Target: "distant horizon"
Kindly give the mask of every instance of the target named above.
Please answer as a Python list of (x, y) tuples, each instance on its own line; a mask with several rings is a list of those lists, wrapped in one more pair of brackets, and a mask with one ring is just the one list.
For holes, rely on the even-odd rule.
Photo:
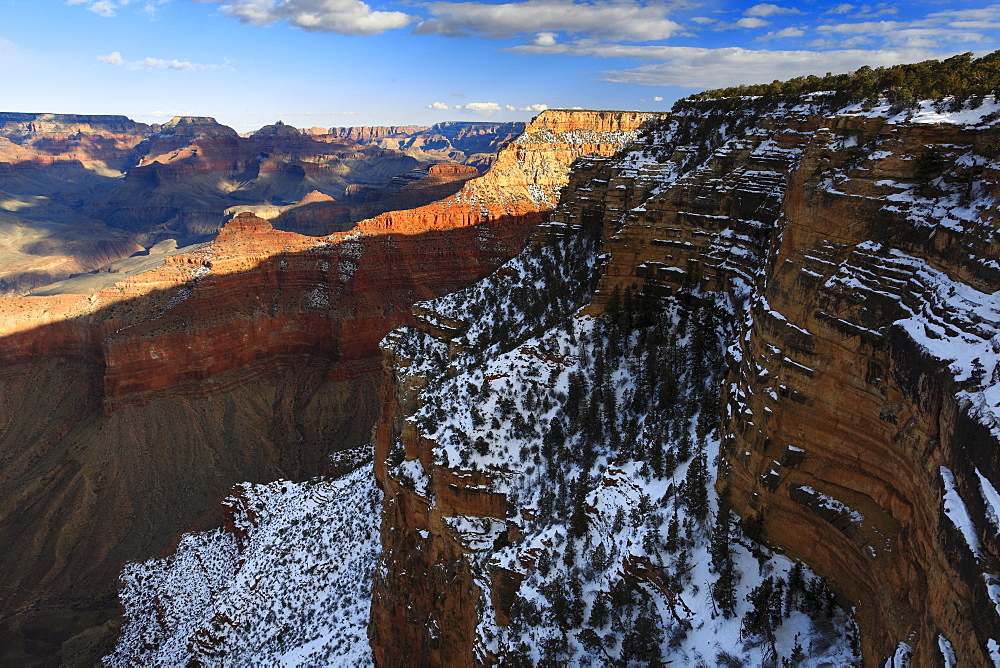
[(59, 111), (55, 112), (43, 111), (25, 111), (0, 109), (0, 117), (7, 114), (37, 117), (51, 116), (59, 117), (102, 118), (123, 118), (130, 122), (152, 126), (164, 126), (170, 124), (179, 118), (200, 118), (209, 119), (220, 125), (236, 130), (240, 134), (251, 133), (268, 126), (280, 124), (300, 130), (306, 130), (316, 128), (324, 129), (349, 128), (385, 128), (402, 127), (431, 129), (436, 126), (451, 124), (474, 124), (493, 125), (515, 123), (526, 124), (538, 116), (548, 111), (575, 112), (603, 112), (614, 113), (618, 112), (637, 113), (666, 113), (666, 111), (656, 111), (644, 109), (627, 110), (621, 109), (584, 109), (580, 108), (566, 109), (553, 108), (540, 111), (527, 120), (481, 119), (443, 119), (430, 124), (412, 123), (403, 123), (368, 125), (358, 125), (350, 124), (330, 126), (322, 125), (305, 126), (297, 125), (279, 119), (248, 130), (241, 130), (235, 126), (219, 120), (216, 116), (209, 114), (190, 114), (179, 115), (161, 122), (149, 122), (136, 119), (126, 114), (115, 113), (99, 114), (87, 114)]
[(803, 2), (727, 0), (484, 0), (473, 1), (351, 0), (57, 0), (42, 9), (34, 0), (0, 0), (0, 70), (5, 80), (5, 107), (87, 115), (124, 115), (139, 122), (161, 124), (175, 116), (211, 116), (243, 133), (280, 120), (296, 127), (430, 126), (447, 118), (461, 121), (524, 122), (547, 108), (667, 111), (677, 99), (706, 89), (911, 62), (970, 52), (981, 55), (1000, 48), (1000, 4), (983, 5), (969, 0), (857, 3), (814, 0)]

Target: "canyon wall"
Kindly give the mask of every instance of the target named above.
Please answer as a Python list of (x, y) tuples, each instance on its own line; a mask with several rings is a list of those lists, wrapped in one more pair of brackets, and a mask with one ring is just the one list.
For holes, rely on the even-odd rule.
[[(934, 665), (948, 644), (964, 664), (988, 665), (1000, 632), (994, 585), (998, 568), (991, 505), (1000, 471), (992, 455), (998, 437), (989, 396), (993, 384), (996, 272), (995, 128), (980, 120), (992, 107), (952, 120), (928, 103), (914, 110), (849, 108), (836, 114), (807, 105), (764, 112), (741, 137), (713, 145), (712, 103), (704, 103), (702, 121), (687, 119), (710, 158), (670, 187), (651, 196), (642, 174), (631, 175), (626, 164), (613, 177), (631, 202), (610, 190), (604, 201), (620, 211), (631, 211), (606, 239), (611, 258), (594, 308), (599, 312), (613, 286), (633, 286), (650, 295), (672, 294), (695, 285), (703, 291), (728, 291), (747, 311), (730, 351), (720, 484), (730, 484), (737, 512), (761, 527), (763, 538), (822, 573), (847, 604), (856, 606), (865, 665), (881, 665), (887, 657), (908, 655), (916, 665)], [(684, 161), (685, 146), (670, 159)]]
[(331, 136), (349, 139), (362, 144), (368, 144), (402, 151), (421, 160), (443, 160), (476, 166), (481, 173), (487, 170), (500, 149), (523, 132), (526, 124), (518, 122), (456, 122), (439, 123), (431, 127), (407, 126), (394, 126), (343, 128), (330, 128)]
[[(795, 101), (721, 100), (683, 103), (613, 159), (582, 164), (535, 243), (555, 247), (597, 225), (599, 282), (581, 317), (608, 318), (626, 292), (679, 310), (679, 321), (718, 322), (725, 357), (698, 359), (684, 371), (712, 380), (713, 363), (728, 377), (717, 377), (716, 396), (700, 395), (689, 409), (698, 416), (722, 399), (720, 492), (730, 499), (749, 537), (806, 563), (831, 586), (842, 606), (855, 609), (863, 665), (909, 660), (915, 665), (940, 665), (954, 655), (961, 665), (989, 665), (999, 654), (997, 519), (1000, 477), (997, 459), (998, 312), (996, 129), (991, 123), (994, 100), (952, 113), (929, 102), (910, 108), (871, 105), (832, 109), (820, 94)], [(526, 505), (516, 480), (532, 478), (524, 457), (491, 433), (455, 461), (454, 444), (484, 432), (450, 413), (511, 416), (483, 398), (486, 384), (539, 383), (546, 374), (514, 369), (512, 356), (575, 365), (574, 359), (546, 351), (500, 311), (498, 323), (476, 324), (503, 291), (501, 273), (514, 285), (533, 277), (525, 264), (502, 269), (482, 291), (419, 306), (416, 327), (386, 339), (388, 379), (375, 436), (377, 477), (385, 492), (382, 559), (375, 577), (371, 637), (379, 665), (399, 665), (413, 655), (432, 665), (472, 665), (519, 653), (510, 619), (537, 598), (537, 560), (559, 536), (533, 537), (538, 498)], [(586, 497), (589, 526), (601, 521), (600, 491), (619, 485), (609, 473)], [(621, 562), (616, 578), (652, 571), (637, 558)], [(492, 327), (508, 333), (509, 345), (480, 333)], [(657, 576), (676, 586), (674, 564)], [(559, 657), (582, 651), (570, 641)], [(622, 643), (602, 650), (625, 652)]]
[[(479, 628), (491, 616), (483, 607), (483, 591), (490, 588), (483, 571), (474, 565), (479, 554), (489, 557), (493, 540), (512, 540), (517, 531), (503, 522), (518, 510), (509, 506), (504, 495), (493, 491), (494, 473), (437, 461), (437, 443), (412, 421), (427, 400), (423, 394), (427, 381), (438, 383), (463, 372), (464, 365), (447, 361), (476, 348), (461, 336), (476, 318), (459, 318), (423, 306), (415, 310), (416, 326), (429, 347), (405, 333), (386, 338), (386, 379), (383, 384), (381, 417), (373, 432), (376, 478), (384, 493), (382, 524), (383, 553), (375, 573), (370, 634), (377, 665), (404, 665), (412, 661), (425, 665), (474, 665), (497, 660), (496, 651), (483, 644)], [(460, 195), (425, 209), (387, 214), (369, 222), (373, 225), (391, 225), (403, 218), (432, 229), (449, 209), (473, 221), (493, 210), (506, 217), (539, 205), (553, 207), (562, 193), (570, 162), (583, 155), (612, 156), (633, 140), (643, 125), (657, 117), (652, 114), (612, 112), (548, 112), (544, 112), (499, 157), (486, 177), (470, 183)], [(573, 197), (575, 183), (602, 161), (590, 157), (578, 160), (565, 196)], [(507, 310), (514, 331), (539, 325), (546, 318)], [(498, 529), (488, 528), (486, 537), (467, 534), (453, 526), (464, 517)], [(494, 274), (491, 283), (518, 285), (522, 272), (503, 270)], [(506, 298), (493, 301), (487, 289), (485, 312), (506, 304)], [(447, 411), (465, 409), (465, 402), (456, 395)], [(497, 320), (480, 315), (484, 328)], [(560, 308), (544, 311), (555, 317)], [(576, 262), (587, 262), (583, 251)], [(536, 289), (544, 291), (547, 287), (540, 281)], [(461, 305), (467, 295), (455, 297)], [(508, 188), (496, 189), (497, 181)]]

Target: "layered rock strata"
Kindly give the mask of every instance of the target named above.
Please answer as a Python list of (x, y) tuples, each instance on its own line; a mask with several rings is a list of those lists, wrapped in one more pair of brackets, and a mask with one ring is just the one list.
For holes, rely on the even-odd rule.
[[(17, 295), (78, 274), (96, 270), (170, 238), (183, 246), (208, 240), (217, 230), (224, 210), (282, 210), (315, 191), (342, 201), (334, 206), (315, 202), (281, 222), (284, 229), (320, 236), (391, 209), (425, 204), (456, 192), (463, 179), (429, 177), (400, 194), (394, 179), (447, 158), (423, 156), (420, 160), (396, 150), (333, 136), (315, 136), (279, 122), (244, 136), (208, 117), (177, 117), (162, 125), (144, 125), (123, 117), (9, 113), (0, 116), (0, 293)], [(352, 189), (362, 189), (368, 196), (356, 202), (346, 195)]]
[[(591, 161), (575, 175), (539, 243), (574, 237), (586, 225), (600, 225), (605, 262), (589, 313), (601, 314), (626, 287), (661, 300), (685, 299), (692, 319), (722, 296), (737, 316), (727, 324), (729, 378), (723, 383), (722, 464), (719, 480), (754, 535), (812, 566), (857, 613), (863, 662), (873, 666), (907, 658), (921, 666), (957, 658), (962, 665), (987, 665), (1000, 654), (1000, 606), (995, 518), (1000, 504), (997, 452), (998, 321), (996, 129), (990, 123), (993, 99), (950, 116), (930, 102), (906, 111), (885, 106), (830, 109), (819, 95), (792, 103), (723, 100), (684, 104), (612, 161)], [(396, 666), (406, 651), (434, 665), (470, 664), (490, 658), (471, 649), (482, 641), (482, 596), (494, 602), (502, 634), (504, 602), (516, 588), (490, 558), (504, 541), (520, 540), (510, 521), (519, 514), (493, 481), (457, 475), (439, 462), (442, 444), (427, 440), (418, 427), (427, 378), (410, 367), (421, 364), (391, 340), (386, 344), (391, 378), (376, 435), (376, 472), (386, 493), (383, 566), (376, 575), (372, 636), (379, 663)], [(419, 310), (421, 330), (445, 361), (469, 354), (451, 340), (465, 340), (470, 323)], [(500, 542), (471, 548), (444, 517), (461, 516), (505, 530), (487, 534)], [(404, 640), (389, 638), (390, 629), (409, 628)], [(456, 361), (441, 373), (463, 373)]]
[(444, 122), (431, 127), (405, 126), (363, 127), (353, 128), (330, 128), (331, 136), (348, 138), (362, 144), (370, 144), (402, 151), (421, 160), (444, 160), (476, 166), (482, 172), (486, 172), (497, 153), (503, 146), (523, 132), (525, 124), (517, 122), (496, 123), (482, 122)]
[[(665, 191), (645, 186), (643, 174), (620, 164), (603, 201), (627, 223), (609, 232), (610, 261), (597, 304), (603, 304), (612, 286), (637, 285), (646, 294), (670, 294), (692, 284), (706, 291), (729, 291), (748, 313), (731, 352), (723, 446), (736, 507), (747, 519), (762, 522), (764, 538), (825, 575), (846, 603), (857, 606), (865, 665), (881, 665), (887, 657), (906, 654), (920, 665), (940, 660), (942, 637), (965, 663), (985, 666), (996, 646), (998, 613), (991, 588), (997, 568), (989, 499), (1000, 471), (983, 453), (996, 443), (995, 418), (982, 400), (992, 381), (973, 371), (992, 357), (968, 351), (994, 338), (991, 293), (996, 290), (995, 181), (991, 159), (997, 131), (977, 121), (989, 110), (980, 110), (967, 125), (940, 115), (928, 105), (897, 115), (884, 106), (867, 114), (855, 107), (833, 115), (808, 105), (766, 113), (745, 133), (715, 147), (708, 159)], [(704, 121), (677, 120), (712, 130), (710, 105)], [(686, 147), (670, 159), (682, 163)], [(634, 199), (624, 202), (612, 187)]]

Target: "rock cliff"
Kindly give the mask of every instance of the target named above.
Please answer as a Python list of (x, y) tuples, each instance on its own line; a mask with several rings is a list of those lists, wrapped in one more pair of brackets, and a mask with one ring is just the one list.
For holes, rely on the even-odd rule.
[[(752, 98), (684, 102), (614, 159), (582, 162), (534, 247), (481, 285), (415, 309), (416, 326), (386, 338), (387, 372), (382, 417), (374, 433), (376, 475), (384, 489), (383, 554), (375, 574), (371, 637), (378, 665), (399, 665), (414, 655), (430, 665), (631, 659), (698, 660), (690, 627), (713, 626), (700, 651), (731, 632), (722, 620), (741, 617), (739, 660), (764, 663), (796, 655), (781, 615), (763, 624), (755, 606), (773, 594), (801, 588), (801, 576), (768, 546), (813, 568), (858, 622), (859, 637), (842, 636), (838, 662), (989, 665), (1000, 655), (997, 534), (997, 366), (996, 103), (992, 98), (894, 107), (886, 103), (834, 107), (820, 94), (788, 102)], [(606, 622), (601, 600), (618, 596), (619, 583), (646, 591), (659, 624), (655, 651), (631, 644), (637, 621)], [(717, 446), (722, 457), (707, 527), (699, 524), (698, 451), (711, 463)], [(739, 564), (745, 546), (774, 577), (762, 582), (745, 566), (734, 587), (719, 532), (736, 541), (728, 558)], [(713, 610), (694, 606), (687, 559), (700, 559), (712, 565), (693, 578), (710, 592)], [(618, 524), (614, 513), (640, 504), (653, 514), (645, 525)], [(795, 637), (813, 652), (827, 642), (817, 625)], [(683, 539), (670, 538), (672, 522), (692, 541), (683, 560)], [(585, 563), (578, 555), (601, 544), (601, 558)], [(659, 353), (642, 348), (660, 326)], [(595, 247), (567, 249), (589, 231)], [(729, 507), (743, 518), (739, 527), (722, 520)], [(589, 256), (575, 271), (569, 258)]]
[[(548, 200), (530, 207), (525, 191), (534, 184), (532, 174), (516, 174), (516, 159), (505, 173), (509, 184), (492, 181), (491, 198), (520, 203), (515, 207), (472, 206), (483, 187), (471, 180), (450, 206), (436, 207), (432, 224), (402, 219), (365, 221), (348, 231), (315, 238), (275, 229), (270, 222), (247, 212), (232, 217), (212, 241), (184, 247), (161, 242), (144, 255), (114, 264), (108, 272), (76, 277), (34, 296), (0, 300), (0, 373), (4, 374), (0, 474), (0, 540), (23, 547), (2, 557), (4, 597), (0, 617), (2, 661), (89, 661), (105, 650), (120, 618), (114, 602), (117, 575), (125, 561), (145, 559), (167, 550), (180, 532), (220, 523), (219, 501), (239, 482), (305, 478), (330, 471), (330, 452), (366, 443), (376, 417), (381, 354), (378, 343), (391, 329), (412, 321), (411, 304), (449, 292), (483, 275), (520, 250)], [(532, 162), (548, 165), (539, 186), (552, 190), (580, 151), (559, 145), (546, 161), (543, 146), (536, 143)], [(167, 163), (214, 160), (198, 140), (159, 154)], [(235, 137), (202, 118), (173, 125), (200, 138), (204, 127), (232, 142)], [(469, 167), (433, 167), (426, 178), (444, 183), (471, 176)], [(337, 203), (316, 201), (302, 206), (324, 206)], [(593, 144), (611, 148), (615, 138)], [(175, 141), (164, 134), (151, 143)]]
[[(156, 270), (136, 272), (86, 296), (62, 293), (5, 302), (3, 361), (2, 515), (31, 521), (0, 523), (0, 540), (42, 547), (2, 564), (14, 588), (29, 592), (6, 614), (7, 660), (23, 659), (48, 627), (64, 635), (63, 656), (82, 656), (116, 617), (92, 600), (107, 592), (111, 567), (164, 550), (180, 528), (213, 524), (212, 502), (230, 489), (224, 529), (182, 538), (174, 557), (129, 566), (126, 577), (127, 628), (111, 659), (118, 663), (219, 659), (251, 663), (274, 657), (422, 665), (674, 663), (688, 665), (990, 665), (1000, 659), (1000, 312), (997, 252), (999, 103), (992, 95), (904, 104), (812, 94), (683, 100), (666, 116), (608, 112), (544, 112), (499, 155), (491, 171), (438, 203), (380, 215), (319, 239), (279, 230), (253, 214), (237, 215), (208, 246), (160, 249)], [(232, 487), (240, 475), (261, 481), (322, 471), (331, 444), (364, 445), (371, 422), (376, 495), (355, 468), (339, 480)], [(381, 503), (380, 552), (356, 511), (313, 525), (334, 492), (359, 495), (359, 508)], [(348, 532), (359, 543), (340, 580), (321, 555)], [(337, 604), (281, 590), (286, 572), (304, 587), (323, 586)], [(359, 637), (370, 571), (369, 654), (342, 645)], [(292, 530), (295, 549), (272, 562), (262, 556)], [(266, 131), (269, 141), (301, 141), (279, 126)], [(160, 517), (157, 531), (138, 525), (136, 517)], [(530, 236), (529, 248), (490, 273)], [(465, 176), (456, 166), (424, 178)], [(209, 487), (192, 472), (212, 470)]]

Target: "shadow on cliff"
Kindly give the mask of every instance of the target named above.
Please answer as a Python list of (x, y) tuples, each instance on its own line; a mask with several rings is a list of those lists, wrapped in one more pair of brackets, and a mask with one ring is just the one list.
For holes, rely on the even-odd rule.
[[(267, 257), (236, 273), (210, 273), (195, 283), (182, 283), (112, 303), (91, 312), (0, 337), (0, 544), (11, 546), (0, 558), (0, 663), (7, 665), (93, 664), (113, 645), (121, 619), (116, 596), (118, 574), (125, 563), (168, 553), (181, 533), (220, 525), (220, 502), (239, 481), (264, 482), (280, 478), (302, 479), (330, 472), (330, 453), (367, 443), (380, 407), (382, 361), (378, 343), (391, 329), (411, 322), (410, 305), (457, 289), (492, 270), (521, 249), (534, 220), (511, 217), (483, 225), (414, 234), (385, 234), (356, 240), (350, 253), (338, 243)], [(34, 299), (13, 300), (11, 310)]]

